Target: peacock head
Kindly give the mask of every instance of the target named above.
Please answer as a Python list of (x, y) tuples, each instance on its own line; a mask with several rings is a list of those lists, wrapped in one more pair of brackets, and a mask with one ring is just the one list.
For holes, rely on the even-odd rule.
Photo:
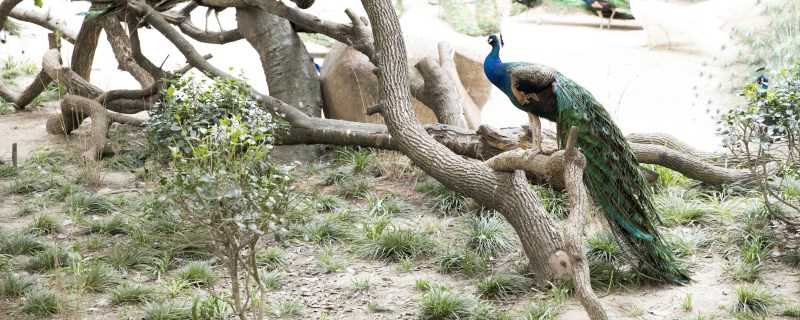
[(493, 34), (488, 37), (488, 44), (492, 46), (493, 48), (498, 46), (500, 47), (504, 46), (504, 42), (501, 34), (498, 36)]

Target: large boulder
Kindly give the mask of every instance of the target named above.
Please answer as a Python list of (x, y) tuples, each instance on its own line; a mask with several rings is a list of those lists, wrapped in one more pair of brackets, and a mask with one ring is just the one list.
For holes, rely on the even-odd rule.
[[(366, 109), (377, 103), (379, 95), (377, 84), (377, 76), (372, 72), (375, 68), (365, 55), (350, 47), (339, 44), (334, 46), (325, 58), (321, 73), (325, 117), (330, 118), (362, 122), (382, 123), (383, 119), (380, 115), (366, 116)], [(440, 37), (447, 40), (455, 50), (455, 61), (462, 84), (476, 105), (465, 105), (465, 114), (471, 127), (480, 124), (480, 110), (486, 103), (490, 95), (491, 87), (483, 72), (483, 60), (486, 53), (479, 50), (488, 48), (484, 39), (467, 37), (460, 35), (442, 37), (443, 33), (435, 32), (424, 33), (406, 32), (405, 41), (408, 53), (409, 66), (413, 66), (425, 57), (438, 57), (437, 49), (438, 39), (419, 36), (408, 36), (408, 34), (423, 34)], [(419, 121), (423, 123), (433, 123), (437, 122), (434, 114), (429, 108), (419, 101), (412, 99), (412, 105)], [(404, 31), (409, 31), (413, 26), (404, 27)]]

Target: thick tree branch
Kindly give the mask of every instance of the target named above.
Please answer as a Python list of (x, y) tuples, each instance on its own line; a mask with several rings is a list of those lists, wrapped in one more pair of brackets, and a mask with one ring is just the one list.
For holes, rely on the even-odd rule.
[(570, 212), (563, 226), (563, 233), (566, 243), (566, 251), (570, 258), (572, 278), (576, 288), (576, 295), (592, 320), (606, 320), (608, 317), (598, 298), (592, 289), (590, 278), (589, 263), (583, 250), (583, 239), (584, 227), (589, 219), (590, 205), (589, 196), (583, 181), (584, 171), (586, 164), (586, 160), (582, 153), (578, 150), (575, 144), (577, 140), (577, 128), (571, 127), (564, 153), (564, 179), (569, 198)]
[(51, 15), (49, 11), (45, 12), (44, 10), (32, 9), (24, 9), (17, 7), (10, 12), (9, 17), (22, 21), (38, 25), (53, 32), (60, 33), (61, 37), (71, 43), (75, 43), (77, 35), (74, 30), (69, 29), (65, 21), (59, 19)]
[(179, 11), (177, 12), (166, 12), (160, 13), (167, 21), (174, 25), (178, 26), (181, 31), (188, 36), (198, 41), (207, 43), (220, 44), (224, 44), (237, 41), (243, 39), (243, 36), (238, 29), (222, 31), (217, 32), (213, 31), (202, 30), (193, 24), (190, 17), (191, 12), (199, 6), (196, 2), (191, 2)]
[(3, 0), (0, 4), (0, 31), (2, 31), (6, 21), (10, 13), (15, 6), (16, 6), (23, 1), (21, 0)]
[(453, 59), (454, 52), (447, 42), (441, 42), (438, 47), (439, 53), (439, 60), (429, 57), (422, 59), (415, 67), (420, 72), (420, 77), (411, 76), (410, 85), (413, 96), (430, 108), (434, 113), (440, 123), (451, 125), (468, 129), (468, 124), (465, 116), (464, 107), (467, 100), (471, 100), (468, 95), (461, 95), (467, 91), (459, 91), (458, 87), (463, 85), (458, 78), (455, 63)]
[(111, 46), (118, 64), (118, 68), (131, 74), (140, 84), (144, 88), (150, 86), (156, 82), (151, 74), (137, 63), (132, 52), (132, 45), (129, 36), (122, 27), (120, 21), (116, 15), (101, 18), (100, 24), (106, 32), (108, 41)]

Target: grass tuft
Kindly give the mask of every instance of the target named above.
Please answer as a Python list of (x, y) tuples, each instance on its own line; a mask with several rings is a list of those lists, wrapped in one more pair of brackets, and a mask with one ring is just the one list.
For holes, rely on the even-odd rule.
[(25, 233), (14, 233), (12, 234), (0, 234), (0, 254), (17, 255), (30, 255), (41, 251), (45, 249), (45, 245), (41, 242), (33, 235)]
[(64, 308), (63, 303), (56, 293), (46, 289), (35, 288), (28, 291), (24, 298), (24, 302), (21, 308), (22, 312), (33, 316), (42, 317), (47, 317), (60, 313)]
[(588, 249), (586, 254), (587, 258), (591, 260), (608, 262), (613, 263), (619, 261), (623, 253), (616, 241), (609, 233), (597, 233), (587, 240), (587, 245)]
[(486, 298), (505, 298), (510, 296), (522, 294), (528, 291), (531, 284), (530, 280), (520, 275), (505, 273), (497, 273), (481, 279), (477, 284), (478, 291), (481, 297)]
[(467, 319), (471, 314), (470, 310), (473, 302), (466, 298), (458, 294), (452, 292), (446, 288), (440, 287), (431, 287), (422, 297), (420, 301), (420, 307), (419, 318), (423, 320), (446, 320)]
[(760, 315), (767, 315), (769, 309), (774, 303), (774, 298), (768, 291), (762, 288), (751, 286), (736, 287), (736, 301), (732, 311), (738, 313)]
[(482, 256), (493, 256), (508, 251), (512, 246), (511, 238), (506, 234), (505, 222), (502, 218), (496, 215), (485, 215), (483, 216), (473, 216), (468, 219), (469, 227), (467, 237), (467, 246), (473, 250), (478, 254)]
[(114, 305), (131, 304), (151, 302), (155, 300), (157, 295), (155, 289), (150, 286), (131, 283), (125, 283), (119, 286), (118, 286), (111, 291), (111, 303)]
[(179, 272), (178, 277), (192, 285), (196, 286), (211, 287), (215, 284), (218, 278), (217, 275), (209, 264), (201, 262), (190, 262)]
[(429, 203), (433, 210), (444, 216), (452, 216), (459, 215), (467, 211), (467, 198), (461, 193), (449, 189), (440, 183), (434, 180), (430, 180), (420, 184), (416, 187), (416, 191), (424, 193), (430, 197)]
[(300, 302), (293, 300), (286, 299), (273, 304), (271, 307), (272, 314), (279, 318), (299, 316), (303, 313), (304, 305)]
[(540, 303), (533, 304), (525, 308), (522, 312), (519, 318), (521, 320), (555, 320), (559, 310), (558, 306), (549, 303), (543, 302), (538, 302)]
[(711, 211), (711, 208), (698, 200), (693, 198), (689, 192), (679, 189), (671, 188), (657, 196), (654, 202), (657, 209), (658, 210), (665, 225), (670, 226), (697, 224), (705, 221), (706, 215)]
[(75, 278), (75, 284), (79, 289), (87, 292), (100, 293), (115, 286), (119, 283), (119, 280), (113, 269), (102, 263), (93, 263), (87, 268), (76, 273)]
[(29, 228), (32, 233), (42, 235), (52, 234), (56, 233), (61, 232), (62, 228), (62, 224), (59, 220), (52, 216), (48, 215), (41, 215), (34, 218)]
[(191, 309), (173, 302), (165, 301), (166, 302), (151, 303), (147, 303), (144, 308), (144, 313), (143, 320), (184, 320), (193, 319)]
[(405, 259), (412, 259), (417, 257), (431, 254), (434, 250), (435, 244), (431, 239), (421, 232), (397, 228), (392, 226), (385, 225), (361, 240), (358, 249), (362, 255), (368, 258), (396, 262)]
[(112, 213), (117, 209), (115, 204), (105, 196), (93, 193), (85, 192), (76, 192), (66, 197), (66, 213), (73, 215), (102, 215)]
[(283, 251), (278, 248), (274, 247), (270, 247), (264, 250), (259, 250), (256, 254), (256, 262), (257, 266), (265, 269), (268, 271), (272, 271), (283, 268), (288, 264), (285, 257)]
[(454, 250), (446, 253), (436, 258), (435, 263), (441, 273), (449, 274), (458, 272), (468, 276), (473, 276), (484, 272), (488, 269), (484, 258), (468, 250)]
[(277, 290), (281, 288), (283, 284), (282, 283), (282, 276), (280, 273), (273, 271), (269, 272), (263, 272), (260, 274), (260, 278), (265, 288), (271, 290)]
[(26, 292), (34, 286), (34, 282), (30, 278), (11, 273), (6, 273), (0, 276), (0, 297), (7, 298), (15, 298), (23, 296)]
[(785, 306), (781, 314), (785, 317), (796, 318), (800, 318), (800, 304), (795, 304), (793, 305)]
[(89, 224), (89, 233), (98, 233), (110, 235), (128, 234), (129, 227), (127, 222), (125, 218), (121, 215), (114, 215), (109, 218), (92, 220)]
[(323, 272), (328, 273), (336, 273), (342, 271), (344, 268), (344, 262), (340, 259), (335, 256), (333, 248), (329, 247), (325, 247), (322, 251), (318, 256), (317, 265)]
[(35, 254), (28, 262), (25, 268), (26, 270), (39, 272), (51, 270), (70, 265), (79, 258), (62, 248), (58, 247), (49, 247)]

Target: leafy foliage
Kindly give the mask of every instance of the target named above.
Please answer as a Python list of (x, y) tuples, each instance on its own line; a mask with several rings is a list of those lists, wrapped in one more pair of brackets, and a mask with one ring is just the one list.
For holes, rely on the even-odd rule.
[[(150, 149), (158, 154), (162, 152), (167, 156), (175, 152), (188, 156), (192, 155), (195, 149), (206, 144), (209, 136), (215, 136), (219, 141), (220, 135), (231, 134), (231, 143), (237, 143), (238, 148), (247, 145), (268, 147), (273, 140), (273, 133), (279, 126), (270, 114), (259, 108), (256, 101), (251, 98), (246, 86), (233, 80), (216, 79), (210, 82), (195, 80), (190, 77), (184, 77), (170, 83), (161, 101), (154, 106), (146, 128)], [(229, 127), (237, 129), (227, 133), (221, 127)]]

